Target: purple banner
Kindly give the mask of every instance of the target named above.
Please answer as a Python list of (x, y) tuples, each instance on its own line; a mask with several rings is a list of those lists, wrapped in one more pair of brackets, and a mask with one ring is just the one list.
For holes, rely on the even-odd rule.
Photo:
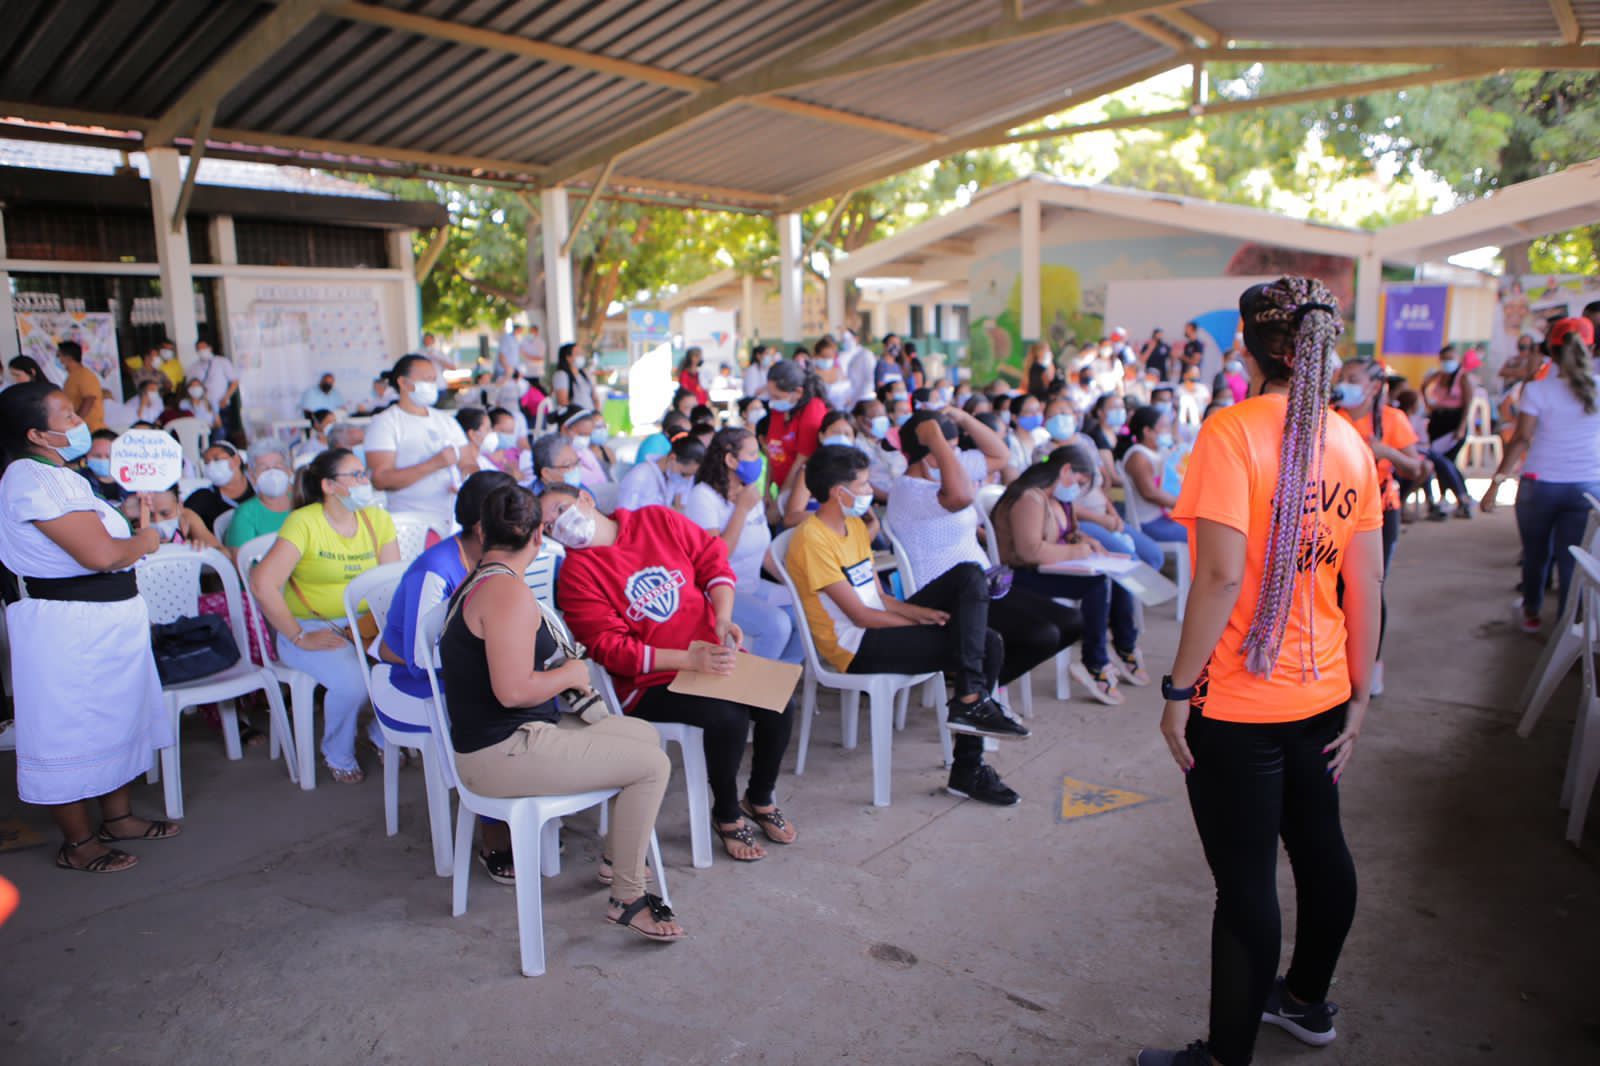
[(1385, 294), (1381, 351), (1385, 356), (1436, 356), (1445, 342), (1449, 290), (1447, 285), (1423, 285), (1391, 284), (1384, 287)]

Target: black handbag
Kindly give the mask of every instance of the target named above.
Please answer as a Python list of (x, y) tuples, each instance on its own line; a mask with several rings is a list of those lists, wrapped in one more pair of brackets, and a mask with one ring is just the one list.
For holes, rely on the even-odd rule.
[(169, 623), (151, 625), (152, 647), (160, 680), (165, 687), (195, 681), (224, 671), (237, 663), (241, 656), (227, 620), (217, 615), (206, 614), (195, 617), (181, 617)]

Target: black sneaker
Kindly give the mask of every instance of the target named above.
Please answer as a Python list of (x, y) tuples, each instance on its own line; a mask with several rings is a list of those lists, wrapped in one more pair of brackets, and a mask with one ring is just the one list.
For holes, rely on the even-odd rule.
[(1004, 784), (995, 770), (986, 764), (981, 763), (969, 769), (958, 767), (952, 768), (946, 791), (951, 795), (1000, 807), (1016, 806), (1020, 801), (1020, 795)]
[(1206, 1045), (1203, 1041), (1195, 1041), (1182, 1050), (1144, 1049), (1140, 1050), (1135, 1057), (1135, 1066), (1211, 1066), (1212, 1060)]
[(970, 703), (963, 703), (953, 699), (948, 705), (947, 724), (950, 731), (1000, 738), (1028, 738), (1032, 733), (1017, 720), (1009, 716), (992, 698), (984, 697)]
[(1263, 1010), (1262, 1021), (1278, 1026), (1307, 1045), (1321, 1047), (1332, 1043), (1337, 1036), (1332, 1019), (1338, 1010), (1337, 1005), (1330, 1002), (1289, 1006), (1289, 997), (1285, 991), (1285, 980), (1280, 976), (1276, 981)]

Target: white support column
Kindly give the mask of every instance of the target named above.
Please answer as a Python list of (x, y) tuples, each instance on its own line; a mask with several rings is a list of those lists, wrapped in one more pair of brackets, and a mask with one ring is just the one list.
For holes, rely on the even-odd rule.
[(576, 308), (570, 255), (562, 253), (570, 229), (567, 190), (563, 187), (541, 190), (541, 225), (545, 275), (545, 340), (552, 353), (561, 345), (576, 342)]
[(147, 150), (151, 202), (154, 220), (164, 322), (185, 368), (194, 362), (197, 333), (193, 279), (186, 220), (181, 222), (177, 232), (173, 232), (171, 222), (182, 185), (183, 173), (178, 150), (171, 147), (152, 147)]
[(1358, 261), (1356, 283), (1355, 336), (1358, 354), (1375, 354), (1380, 326), (1381, 258), (1375, 253), (1365, 253)]
[(831, 274), (827, 282), (826, 293), (826, 311), (829, 330), (856, 329), (855, 323), (845, 323), (845, 286), (854, 282), (841, 277), (836, 274)]
[(1021, 300), (1020, 333), (1024, 344), (1040, 340), (1042, 335), (1042, 317), (1040, 281), (1040, 243), (1041, 213), (1039, 200), (1026, 189), (1019, 210), (1019, 244), (1021, 260), (1020, 270)]
[(741, 304), (739, 326), (741, 345), (748, 352), (754, 343), (759, 331), (757, 315), (756, 282), (754, 277), (748, 274), (741, 277)]
[(236, 236), (233, 217), (224, 214), (211, 217), (210, 228), (210, 240), (212, 251), (217, 263), (221, 265), (234, 265), (238, 264)]
[(776, 216), (780, 250), (778, 271), (781, 307), (782, 339), (786, 344), (797, 344), (802, 338), (802, 306), (803, 276), (800, 255), (802, 246), (800, 216), (796, 213), (784, 213)]
[[(20, 354), (20, 339), (17, 329), (10, 284), (10, 277), (8, 271), (0, 270), (0, 357), (7, 361)], [(7, 258), (7, 252), (3, 221), (3, 210), (0, 210), (0, 259)]]
[(404, 280), (398, 283), (403, 291), (402, 298), (405, 326), (404, 346), (407, 352), (417, 352), (421, 350), (422, 315), (421, 308), (420, 286), (416, 281), (416, 268), (412, 229), (389, 230), (386, 235), (389, 244), (390, 266), (403, 272)]

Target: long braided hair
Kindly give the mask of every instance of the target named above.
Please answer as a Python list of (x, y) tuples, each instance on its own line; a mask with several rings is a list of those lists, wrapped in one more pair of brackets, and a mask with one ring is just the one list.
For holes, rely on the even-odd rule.
[[(1289, 389), (1277, 487), (1274, 493), (1264, 572), (1254, 615), (1243, 645), (1248, 671), (1269, 679), (1282, 650), (1287, 624), (1295, 605), (1296, 580), (1303, 559), (1316, 560), (1321, 529), (1315, 518), (1322, 477), (1330, 391), (1341, 365), (1333, 347), (1344, 328), (1336, 300), (1323, 283), (1311, 278), (1289, 276), (1250, 288), (1239, 299), (1245, 344), (1269, 384), (1287, 381)], [(1318, 677), (1314, 648), (1316, 582), (1308, 577), (1303, 590), (1305, 621), (1300, 638), (1302, 679), (1307, 671)]]

